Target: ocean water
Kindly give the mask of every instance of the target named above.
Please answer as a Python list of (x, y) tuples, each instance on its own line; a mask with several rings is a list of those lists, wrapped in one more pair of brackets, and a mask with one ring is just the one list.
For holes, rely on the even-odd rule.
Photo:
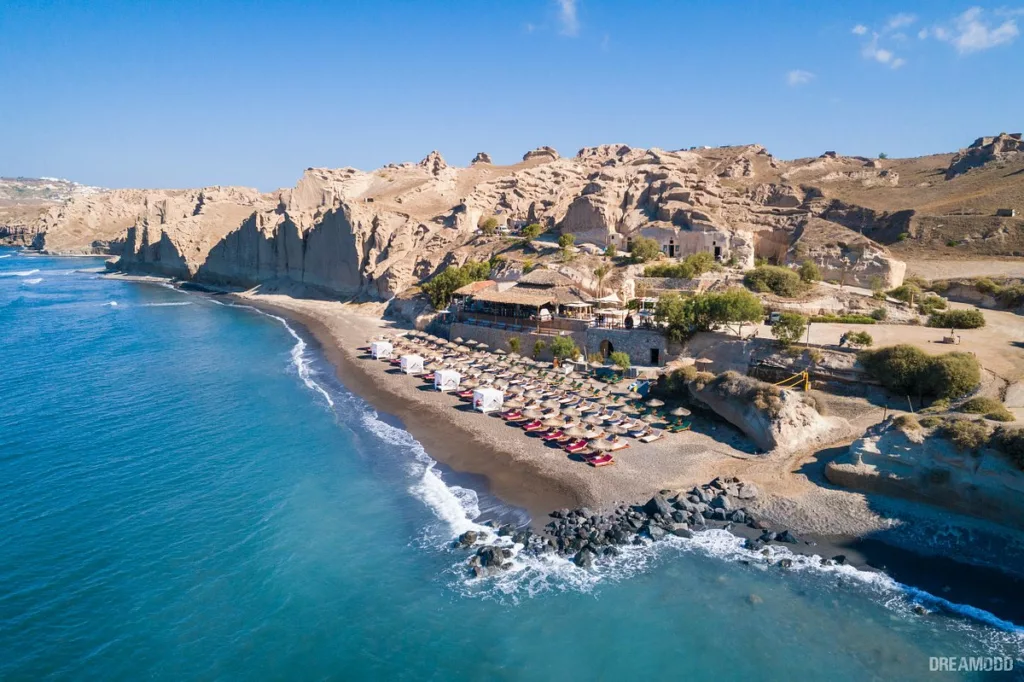
[[(0, 250), (0, 680), (419, 680), (490, 679), (528, 680), (625, 679), (654, 675), (698, 679), (934, 679), (929, 656), (1013, 656), (1024, 670), (1024, 633), (1015, 626), (847, 567), (824, 570), (799, 561), (795, 571), (747, 564), (738, 541), (720, 532), (631, 551), (612, 564), (587, 573), (556, 559), (524, 561), (498, 579), (471, 581), (459, 569), (466, 556), (448, 545), (455, 535), (489, 517), (525, 521), (523, 514), (474, 489), (474, 480), (441, 470), (395, 420), (375, 412), (336, 381), (310, 338), (283, 320), (219, 300), (156, 285), (104, 280), (94, 271), (100, 260), (47, 258)], [(912, 611), (917, 601), (934, 613), (921, 617)], [(943, 679), (972, 678), (971, 674), (942, 674)]]

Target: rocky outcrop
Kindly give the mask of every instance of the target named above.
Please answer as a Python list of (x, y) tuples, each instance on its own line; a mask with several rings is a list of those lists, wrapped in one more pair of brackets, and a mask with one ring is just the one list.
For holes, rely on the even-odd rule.
[(485, 152), (478, 152), (474, 157), (471, 162), (473, 164), (484, 163), (488, 164), (492, 164), (493, 162), (489, 154)]
[(932, 431), (914, 426), (901, 428), (896, 420), (892, 418), (867, 430), (863, 437), (853, 442), (845, 455), (828, 464), (825, 475), (831, 482), (848, 488), (917, 500), (1024, 529), (1024, 473), (1000, 454), (987, 448), (976, 452), (958, 449), (953, 443)]
[(945, 179), (949, 180), (970, 170), (990, 163), (1008, 160), (1024, 155), (1024, 144), (1021, 133), (1001, 133), (997, 136), (978, 138), (973, 144), (957, 153), (950, 162), (945, 174)]
[(734, 372), (725, 372), (706, 384), (690, 383), (691, 396), (744, 432), (763, 451), (797, 451), (834, 442), (849, 432), (850, 425), (845, 419), (821, 416), (810, 400), (795, 391), (780, 388)]
[(534, 159), (545, 159), (556, 160), (560, 158), (558, 152), (553, 148), (549, 146), (541, 146), (524, 154), (523, 161), (528, 161)]

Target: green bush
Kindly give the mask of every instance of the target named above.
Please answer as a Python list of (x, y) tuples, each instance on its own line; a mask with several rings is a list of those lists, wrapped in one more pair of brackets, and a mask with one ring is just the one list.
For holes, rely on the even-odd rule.
[(996, 293), (996, 298), (1001, 305), (1007, 308), (1018, 308), (1024, 305), (1024, 284), (1018, 283), (1001, 287)]
[(990, 440), (990, 445), (1003, 454), (1020, 469), (1024, 471), (1024, 429), (1011, 429), (1002, 426), (998, 427)]
[(537, 223), (532, 223), (522, 228), (521, 235), (525, 240), (532, 240), (539, 236), (543, 232), (543, 227)]
[(615, 351), (610, 354), (609, 358), (614, 365), (617, 365), (624, 370), (628, 369), (631, 365), (631, 360), (629, 354), (621, 351)]
[(974, 414), (982, 414), (988, 419), (1005, 422), (1015, 421), (1014, 415), (1006, 409), (1004, 405), (999, 401), (993, 398), (983, 397), (978, 396), (967, 401), (959, 408), (962, 412)]
[(543, 341), (537, 340), (533, 347), (533, 358), (538, 359), (545, 349), (546, 345)]
[(941, 417), (932, 415), (924, 417), (920, 421), (920, 425), (926, 428), (932, 428), (940, 426), (946, 421)]
[(521, 340), (518, 336), (514, 336), (508, 339), (508, 345), (511, 353), (518, 355), (520, 354), (521, 346)]
[(736, 288), (721, 292), (710, 292), (683, 298), (678, 294), (667, 294), (660, 297), (655, 309), (655, 319), (666, 325), (669, 338), (674, 341), (683, 341), (698, 331), (707, 331), (718, 325), (735, 326), (737, 335), (742, 334), (742, 327), (746, 324), (763, 320), (764, 312), (759, 299), (748, 291)]
[(716, 269), (721, 268), (710, 253), (702, 252), (688, 256), (679, 263), (661, 263), (647, 266), (644, 271), (644, 277), (658, 277), (690, 279)]
[(926, 354), (916, 347), (904, 344), (873, 350), (862, 351), (857, 358), (868, 372), (886, 388), (899, 395), (915, 395), (921, 397), (955, 398), (967, 394), (980, 384), (980, 367), (974, 355), (956, 352), (934, 357)]
[(922, 297), (918, 305), (918, 311), (924, 315), (930, 315), (936, 312), (947, 309), (947, 302), (941, 297), (933, 293), (929, 293)]
[(618, 254), (616, 246), (613, 244), (609, 244), (606, 248), (604, 253), (605, 257), (612, 259), (616, 258)]
[(871, 310), (870, 316), (873, 320), (878, 321), (884, 321), (887, 317), (887, 309), (883, 307), (879, 307)]
[(765, 265), (747, 272), (744, 278), (744, 283), (749, 289), (761, 293), (773, 293), (782, 297), (797, 297), (807, 290), (807, 284), (803, 281), (798, 273), (788, 268), (776, 266)]
[(888, 296), (908, 304), (920, 298), (922, 291), (920, 287), (914, 284), (904, 283), (904, 284), (889, 291)]
[(988, 443), (990, 435), (989, 427), (980, 421), (964, 420), (949, 420), (944, 424), (943, 435), (953, 442), (961, 450), (977, 452)]
[(863, 324), (875, 324), (877, 320), (868, 316), (857, 314), (844, 314), (842, 315), (828, 314), (826, 315), (817, 315), (810, 318), (810, 322), (821, 323)]
[(928, 323), (928, 327), (959, 329), (973, 329), (980, 328), (985, 326), (985, 317), (981, 311), (974, 309), (959, 309), (933, 313), (929, 318)]
[(798, 274), (801, 280), (807, 283), (813, 283), (821, 280), (821, 273), (819, 268), (812, 260), (805, 260), (800, 266), (798, 270)]
[(778, 320), (771, 328), (771, 334), (783, 344), (787, 346), (797, 342), (803, 337), (807, 329), (808, 323), (807, 317), (798, 313), (790, 312), (785, 312), (780, 315)]
[(553, 356), (558, 359), (562, 360), (573, 357), (579, 354), (579, 351), (571, 337), (567, 336), (556, 336), (550, 342), (549, 346)]
[(849, 331), (847, 334), (847, 342), (852, 345), (866, 348), (872, 346), (874, 342), (872, 335), (865, 331)]
[(661, 249), (657, 241), (651, 238), (641, 236), (633, 239), (630, 250), (631, 257), (634, 263), (645, 263), (656, 259), (662, 254)]
[(422, 289), (427, 293), (435, 309), (440, 310), (448, 306), (454, 291), (474, 281), (486, 280), (489, 276), (491, 267), (490, 263), (469, 261), (460, 267), (449, 266), (428, 282), (422, 285)]
[(921, 430), (921, 425), (913, 414), (902, 414), (895, 417), (893, 421), (894, 425), (904, 431), (915, 430)]
[(575, 236), (570, 233), (564, 233), (559, 236), (558, 241), (559, 246), (564, 250), (567, 250), (573, 246), (575, 241)]
[(495, 234), (499, 223), (496, 217), (492, 216), (480, 222), (479, 227), (481, 231), (484, 235), (493, 235)]

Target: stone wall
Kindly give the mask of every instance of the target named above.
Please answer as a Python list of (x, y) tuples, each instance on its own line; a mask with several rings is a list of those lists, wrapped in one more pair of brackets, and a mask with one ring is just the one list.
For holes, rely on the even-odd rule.
[[(461, 337), (467, 340), (475, 340), (485, 343), (492, 349), (510, 350), (508, 342), (512, 337), (518, 337), (521, 343), (520, 352), (525, 356), (532, 357), (532, 351), (536, 341), (543, 341), (546, 347), (539, 357), (540, 360), (550, 361), (552, 357), (550, 350), (547, 346), (554, 337), (552, 334), (541, 334), (525, 331), (519, 332), (502, 330), (457, 322), (452, 324), (450, 334), (452, 339)], [(570, 336), (579, 348), (583, 349), (587, 343), (586, 332), (569, 332), (564, 335)]]
[(669, 351), (668, 342), (664, 334), (654, 331), (634, 329), (630, 330), (595, 328), (589, 328), (586, 333), (586, 347), (587, 353), (595, 353), (602, 352), (602, 342), (608, 342), (614, 352), (628, 352), (632, 365), (647, 366), (652, 365), (651, 350), (656, 348), (658, 352), (658, 366), (664, 365), (668, 358)]

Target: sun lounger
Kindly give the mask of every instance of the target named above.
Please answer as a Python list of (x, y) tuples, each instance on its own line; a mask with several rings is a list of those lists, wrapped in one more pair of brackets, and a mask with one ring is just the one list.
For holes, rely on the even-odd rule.
[(638, 439), (644, 443), (651, 443), (659, 440), (664, 437), (664, 431), (653, 431), (648, 434)]
[(687, 421), (683, 422), (669, 426), (666, 430), (672, 433), (677, 433), (686, 431), (691, 429), (691, 422)]
[(585, 439), (571, 439), (565, 444), (564, 448), (566, 452), (571, 453), (582, 451), (589, 446), (589, 442)]
[(645, 428), (643, 429), (637, 429), (629, 431), (628, 434), (631, 437), (637, 439), (642, 439), (650, 434), (650, 429)]
[(609, 454), (600, 454), (588, 457), (585, 460), (589, 465), (595, 468), (614, 464), (614, 458)]
[(512, 420), (518, 419), (522, 417), (522, 413), (517, 410), (512, 410), (501, 414), (501, 418), (507, 421)]
[(541, 436), (542, 440), (548, 441), (557, 440), (564, 437), (564, 432), (559, 429), (556, 429)]
[(537, 431), (545, 429), (542, 422), (538, 421), (533, 421), (535, 422), (530, 422), (524, 425), (523, 426), (524, 431), (530, 432)]

